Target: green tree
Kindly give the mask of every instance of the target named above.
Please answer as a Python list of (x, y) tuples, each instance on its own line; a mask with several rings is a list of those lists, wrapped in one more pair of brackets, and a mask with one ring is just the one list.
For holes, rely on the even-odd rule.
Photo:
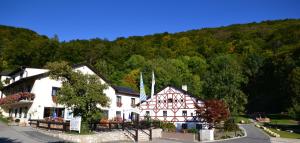
[(62, 85), (61, 89), (58, 93), (57, 98), (57, 102), (68, 107), (72, 109), (74, 116), (82, 116), (82, 123), (81, 132), (86, 133), (90, 131), (90, 124), (97, 121), (101, 118), (101, 111), (100, 107), (108, 107), (109, 103), (109, 99), (103, 91), (107, 89), (107, 85), (101, 83), (98, 76), (92, 75), (84, 74), (78, 71), (73, 71), (71, 67), (65, 62), (55, 62), (51, 63), (48, 63), (46, 67), (50, 69), (50, 77), (54, 79), (58, 79), (62, 80)]
[(214, 58), (210, 61), (210, 66), (205, 77), (204, 89), (204, 93), (207, 97), (208, 98), (212, 98), (224, 100), (229, 106), (231, 112), (234, 114), (244, 111), (244, 107), (247, 102), (247, 97), (243, 92), (241, 89), (241, 85), (246, 83), (247, 82), (247, 78), (242, 74), (242, 70), (239, 63), (237, 62), (238, 60), (236, 56), (234, 55), (226, 54), (228, 55), (221, 55)]

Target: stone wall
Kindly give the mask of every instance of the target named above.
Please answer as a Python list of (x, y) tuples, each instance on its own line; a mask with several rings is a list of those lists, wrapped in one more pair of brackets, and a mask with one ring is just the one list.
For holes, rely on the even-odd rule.
[(102, 142), (117, 141), (121, 141), (119, 140), (126, 141), (131, 141), (128, 137), (127, 138), (123, 132), (124, 131), (117, 131), (105, 132), (101, 132), (89, 135), (80, 135), (61, 133), (56, 133), (45, 131), (42, 132), (44, 133), (54, 137), (62, 139), (66, 141), (72, 142), (87, 143), (95, 143)]
[(162, 129), (152, 129), (152, 138), (161, 138), (162, 136)]
[[(61, 132), (54, 132), (52, 131), (38, 130), (43, 133), (54, 137), (59, 138), (63, 140), (71, 142), (90, 143), (106, 142), (117, 141), (133, 141), (127, 137), (122, 130), (119, 130), (107, 132), (98, 132), (94, 134), (88, 135), (83, 135), (69, 134)], [(162, 129), (152, 129), (152, 138), (161, 138), (162, 134)]]

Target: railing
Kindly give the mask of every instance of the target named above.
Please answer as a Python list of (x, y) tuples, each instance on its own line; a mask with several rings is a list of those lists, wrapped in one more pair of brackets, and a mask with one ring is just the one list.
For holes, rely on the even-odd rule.
[(29, 122), (30, 126), (35, 125), (36, 128), (42, 128), (50, 130), (68, 131), (70, 127), (70, 123), (68, 122), (58, 122), (52, 121), (36, 120), (29, 120)]
[(146, 129), (150, 132), (148, 133), (142, 129), (140, 129), (142, 132), (149, 136), (149, 139), (151, 142), (152, 138), (152, 129), (150, 128), (151, 129)]
[[(130, 136), (133, 137), (136, 142), (138, 141), (138, 129), (136, 128), (134, 124), (128, 123), (123, 123), (122, 129), (128, 133), (129, 133)], [(133, 134), (130, 130), (133, 130), (134, 132)]]

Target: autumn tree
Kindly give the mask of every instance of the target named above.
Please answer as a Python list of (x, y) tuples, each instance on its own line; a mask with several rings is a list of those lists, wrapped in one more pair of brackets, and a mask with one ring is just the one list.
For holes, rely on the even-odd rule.
[(206, 122), (212, 125), (213, 126), (217, 123), (221, 122), (219, 121), (224, 121), (228, 119), (230, 114), (229, 108), (228, 107), (224, 101), (220, 100), (212, 99), (213, 100), (208, 100), (204, 101), (204, 102), (203, 106), (196, 105), (197, 109), (198, 117), (205, 122)]

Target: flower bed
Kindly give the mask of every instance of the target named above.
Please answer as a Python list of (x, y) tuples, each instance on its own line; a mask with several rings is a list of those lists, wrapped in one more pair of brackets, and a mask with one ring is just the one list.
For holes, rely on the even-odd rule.
[(5, 105), (15, 103), (20, 101), (21, 100), (32, 100), (34, 99), (34, 95), (33, 93), (25, 92), (18, 92), (18, 93), (11, 95), (7, 96), (4, 98), (0, 99), (0, 105)]
[(262, 129), (267, 133), (273, 137), (280, 137), (280, 135), (279, 134), (274, 132), (268, 128), (260, 125), (259, 124), (255, 124), (255, 126)]

